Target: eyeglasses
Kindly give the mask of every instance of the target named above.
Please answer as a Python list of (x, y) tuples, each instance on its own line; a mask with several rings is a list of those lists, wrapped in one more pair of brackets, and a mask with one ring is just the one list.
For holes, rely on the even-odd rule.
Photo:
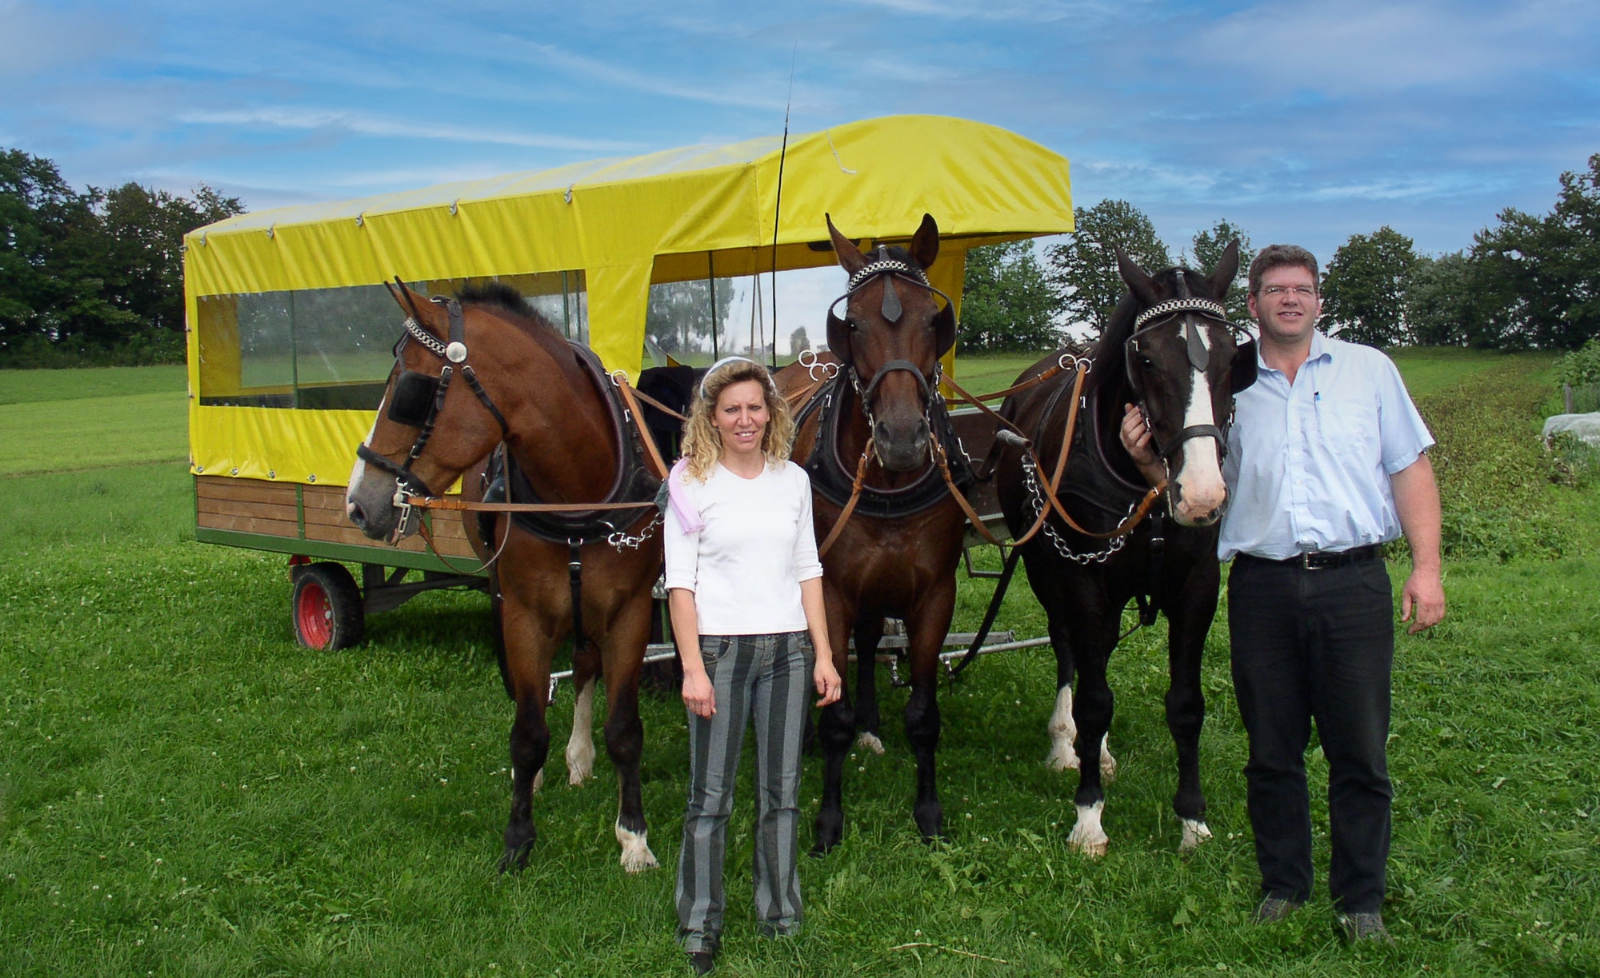
[(1260, 288), (1259, 294), (1271, 297), (1279, 297), (1291, 293), (1300, 298), (1309, 298), (1316, 295), (1316, 287), (1308, 286), (1285, 286), (1273, 285)]

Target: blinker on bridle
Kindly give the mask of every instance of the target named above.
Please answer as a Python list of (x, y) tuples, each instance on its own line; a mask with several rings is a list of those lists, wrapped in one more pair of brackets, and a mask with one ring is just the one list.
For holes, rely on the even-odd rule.
[(444, 361), (438, 377), (405, 369), (394, 383), (386, 416), (395, 423), (420, 429), (403, 465), (397, 464), (363, 443), (357, 447), (358, 458), (394, 477), (396, 481), (395, 502), (406, 512), (401, 524), (411, 517), (410, 508), (403, 501), (408, 494), (432, 499), (436, 494), (411, 470), (431, 437), (457, 367), (473, 392), (502, 428), (502, 439), (509, 435), (508, 423), (466, 362), (468, 351), (465, 343), (464, 318), (459, 301), (454, 298), (434, 297), (432, 301), (446, 309), (449, 319), (449, 342), (443, 342), (409, 316), (404, 322), (404, 331), (394, 347), (396, 362), (403, 365), (402, 357), (406, 342), (413, 340)]
[[(1140, 400), (1139, 410), (1149, 418), (1143, 404), (1144, 390), (1142, 377), (1135, 365), (1141, 337), (1166, 324), (1170, 318), (1181, 315), (1188, 362), (1193, 369), (1204, 372), (1209, 364), (1209, 350), (1201, 338), (1194, 316), (1183, 314), (1196, 313), (1238, 334), (1245, 332), (1227, 319), (1226, 310), (1221, 302), (1203, 298), (1186, 296), (1161, 302), (1139, 313), (1135, 319), (1134, 330), (1125, 343), (1125, 372), (1131, 387)], [(1222, 425), (1196, 425), (1185, 427), (1171, 444), (1163, 448), (1157, 443), (1158, 454), (1165, 460), (1176, 452), (1189, 440), (1204, 437), (1216, 438), (1221, 456), (1227, 451), (1227, 430), (1232, 420)], [(1242, 352), (1253, 345), (1253, 340), (1248, 340), (1237, 347)], [(1150, 427), (1151, 436), (1154, 441), (1154, 428)], [(1247, 355), (1254, 359), (1252, 350)]]

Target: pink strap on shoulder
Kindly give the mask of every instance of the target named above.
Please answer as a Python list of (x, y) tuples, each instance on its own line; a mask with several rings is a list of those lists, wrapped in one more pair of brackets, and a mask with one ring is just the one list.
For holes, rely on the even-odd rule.
[(668, 490), (670, 503), (685, 534), (699, 533), (704, 527), (704, 521), (695, 505), (688, 495), (682, 481), (684, 474), (687, 470), (688, 462), (687, 458), (680, 458), (673, 466), (668, 477)]

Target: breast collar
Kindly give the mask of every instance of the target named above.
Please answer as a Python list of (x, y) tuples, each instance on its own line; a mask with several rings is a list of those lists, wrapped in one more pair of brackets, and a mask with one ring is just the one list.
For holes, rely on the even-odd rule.
[[(858, 394), (843, 371), (831, 379), (801, 408), (796, 417), (797, 428), (816, 413), (818, 427), (814, 447), (804, 465), (814, 489), (836, 506), (844, 507), (850, 499), (857, 459), (845, 460), (839, 454), (842, 430), (856, 411)], [(864, 485), (855, 511), (878, 518), (894, 519), (921, 513), (949, 496), (949, 489), (937, 467), (930, 461), (920, 475), (906, 486), (890, 490)], [(944, 400), (935, 392), (929, 403), (930, 432), (948, 452), (952, 479), (963, 492), (977, 479), (955, 433)]]

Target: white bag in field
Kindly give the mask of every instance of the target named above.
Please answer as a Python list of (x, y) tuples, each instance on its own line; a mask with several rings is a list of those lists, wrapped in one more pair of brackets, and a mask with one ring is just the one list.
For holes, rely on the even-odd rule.
[(1555, 415), (1546, 419), (1543, 430), (1543, 438), (1547, 445), (1556, 434), (1570, 432), (1580, 440), (1600, 448), (1600, 412)]

